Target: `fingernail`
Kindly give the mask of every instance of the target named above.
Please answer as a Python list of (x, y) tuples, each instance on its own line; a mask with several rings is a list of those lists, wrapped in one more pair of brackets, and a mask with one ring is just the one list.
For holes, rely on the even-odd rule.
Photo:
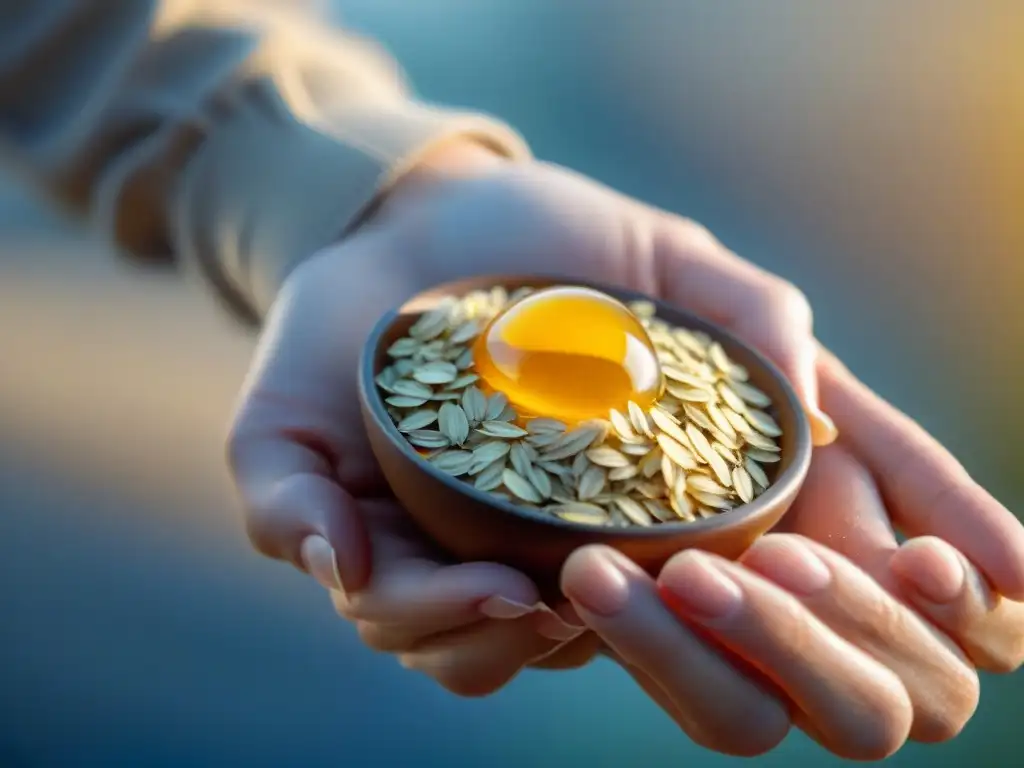
[(517, 619), (535, 612), (536, 607), (515, 601), (501, 596), (496, 595), (488, 598), (479, 604), (479, 610), (488, 618), (503, 620), (510, 620)]
[(815, 407), (808, 410), (808, 414), (811, 428), (813, 444), (818, 447), (824, 447), (833, 443), (839, 437), (839, 432), (833, 420), (819, 408)]
[(805, 544), (786, 536), (767, 538), (755, 544), (744, 559), (744, 563), (789, 592), (800, 595), (809, 595), (823, 590), (831, 582), (831, 572), (825, 563)]
[(966, 576), (963, 565), (957, 554), (949, 545), (935, 541), (919, 540), (911, 540), (902, 546), (904, 551), (908, 550), (914, 553), (909, 565), (900, 568), (898, 574), (925, 601), (940, 605), (950, 603), (962, 593)]
[(319, 535), (309, 535), (303, 541), (300, 548), (300, 556), (307, 571), (322, 587), (331, 590), (344, 591), (337, 564), (337, 560), (333, 549), (325, 538)]
[(572, 625), (556, 612), (544, 606), (537, 619), (536, 627), (538, 634), (552, 640), (562, 642), (572, 640), (579, 636), (586, 630), (585, 626)]
[(571, 557), (566, 566), (562, 581), (566, 597), (589, 612), (609, 618), (619, 613), (627, 605), (629, 594), (629, 585), (618, 553), (609, 549), (597, 549)]
[(691, 551), (682, 554), (662, 572), (659, 583), (663, 590), (667, 592), (672, 605), (695, 619), (720, 619), (728, 617), (740, 608), (743, 598), (742, 590), (720, 567), (713, 559), (701, 552)]

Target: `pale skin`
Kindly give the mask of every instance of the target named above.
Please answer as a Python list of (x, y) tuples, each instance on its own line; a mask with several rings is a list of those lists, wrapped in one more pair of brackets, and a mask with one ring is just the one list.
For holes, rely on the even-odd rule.
[[(795, 725), (838, 756), (879, 760), (910, 740), (940, 742), (958, 734), (976, 709), (979, 670), (1013, 672), (1024, 659), (1024, 581), (1024, 529), (933, 438), (862, 384), (814, 339), (809, 303), (795, 287), (731, 253), (700, 226), (616, 193), (570, 171), (537, 162), (513, 165), (470, 143), (437, 148), (387, 196), (382, 207), (356, 232), (302, 264), (289, 277), (266, 323), (231, 433), (229, 452), (253, 544), (261, 553), (293, 563), (330, 590), (336, 607), (372, 649), (390, 653), (460, 696), (494, 693), (526, 666), (567, 667), (586, 663), (598, 650), (621, 665), (693, 741), (724, 754), (757, 755), (773, 749)], [(562, 571), (563, 606), (541, 606), (536, 586), (523, 573), (496, 563), (452, 564), (415, 530), (401, 507), (389, 497), (363, 434), (356, 395), (356, 364), (362, 343), (375, 319), (419, 290), (460, 276), (503, 272), (561, 274), (634, 288), (695, 311), (729, 328), (774, 359), (791, 380), (810, 415), (817, 447), (805, 487), (784, 522), (734, 563), (694, 550), (678, 553), (654, 579), (610, 549), (589, 546), (573, 554)], [(910, 539), (900, 547), (894, 529)]]

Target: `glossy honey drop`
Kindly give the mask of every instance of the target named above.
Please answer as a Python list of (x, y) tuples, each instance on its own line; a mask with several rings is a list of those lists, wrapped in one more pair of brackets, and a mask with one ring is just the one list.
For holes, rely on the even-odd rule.
[(611, 408), (625, 412), (630, 400), (647, 409), (660, 396), (663, 382), (656, 352), (641, 322), (625, 305), (603, 293), (583, 287), (561, 287), (540, 290), (518, 301), (496, 316), (479, 336), (474, 347), (475, 368), (486, 389), (503, 392), (521, 415), (552, 417), (570, 425), (589, 418), (607, 418)]

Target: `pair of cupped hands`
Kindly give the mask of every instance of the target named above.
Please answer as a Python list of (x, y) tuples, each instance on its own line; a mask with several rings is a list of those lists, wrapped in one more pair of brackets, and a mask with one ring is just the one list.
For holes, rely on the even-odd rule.
[[(295, 564), (330, 591), (338, 613), (355, 624), (363, 641), (462, 696), (481, 696), (498, 690), (526, 667), (570, 668), (602, 653), (619, 664), (694, 742), (725, 754), (752, 755), (770, 751), (796, 726), (836, 755), (856, 759), (882, 759), (910, 740), (936, 743), (956, 736), (976, 711), (980, 670), (1010, 673), (1024, 660), (1024, 581), (1024, 529), (935, 439), (864, 385), (814, 339), (809, 303), (796, 287), (736, 256), (695, 223), (645, 205), (571, 172), (539, 162), (511, 163), (474, 144), (460, 143), (437, 149), (404, 178), (357, 231), (293, 269), (268, 316), (228, 442), (231, 468), (246, 510), (248, 533), (258, 552)], [(555, 274), (628, 287), (682, 306), (717, 322), (765, 353), (786, 373), (806, 407), (816, 445), (806, 485), (782, 523), (734, 562), (694, 550), (677, 553), (654, 578), (612, 549), (591, 545), (574, 552), (560, 576), (564, 603), (545, 606), (533, 581), (516, 570), (494, 562), (452, 563), (418, 532), (386, 486), (367, 443), (357, 403), (357, 360), (370, 328), (383, 313), (428, 286), (482, 272)]]

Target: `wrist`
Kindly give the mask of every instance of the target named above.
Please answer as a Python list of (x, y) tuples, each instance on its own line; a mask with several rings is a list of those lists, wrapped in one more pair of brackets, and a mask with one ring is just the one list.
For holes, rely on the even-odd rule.
[(364, 221), (364, 225), (377, 226), (435, 199), (456, 183), (488, 174), (506, 166), (513, 161), (483, 144), (468, 138), (459, 138), (430, 149), (416, 161), (414, 165), (402, 174), (390, 189), (385, 192)]

